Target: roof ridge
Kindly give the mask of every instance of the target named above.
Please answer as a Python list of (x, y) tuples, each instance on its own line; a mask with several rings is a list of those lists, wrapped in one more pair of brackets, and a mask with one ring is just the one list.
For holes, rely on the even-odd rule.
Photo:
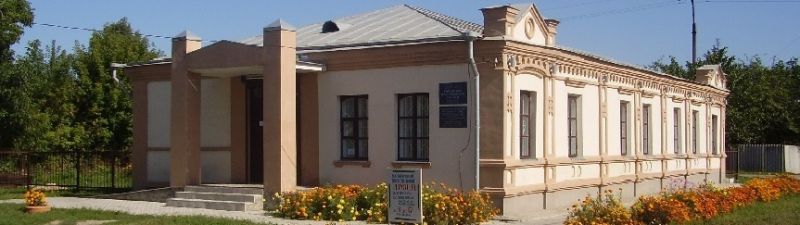
[[(455, 17), (440, 13), (429, 9), (413, 6), (407, 4), (403, 4), (404, 6), (409, 8), (424, 16), (434, 20), (456, 31), (456, 32), (463, 33), (467, 31), (475, 31), (479, 33), (477, 29), (483, 29), (482, 25), (478, 24)], [(460, 23), (464, 23), (466, 26), (470, 26), (475, 29), (471, 29), (467, 27), (464, 27), (463, 30), (458, 27), (450, 22), (444, 20), (442, 19), (447, 19), (455, 21)]]

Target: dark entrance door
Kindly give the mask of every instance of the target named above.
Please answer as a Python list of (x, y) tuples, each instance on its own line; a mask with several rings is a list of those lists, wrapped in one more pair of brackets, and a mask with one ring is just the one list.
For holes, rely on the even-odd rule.
[(259, 79), (251, 79), (246, 81), (247, 127), (247, 173), (249, 183), (263, 183), (263, 82)]

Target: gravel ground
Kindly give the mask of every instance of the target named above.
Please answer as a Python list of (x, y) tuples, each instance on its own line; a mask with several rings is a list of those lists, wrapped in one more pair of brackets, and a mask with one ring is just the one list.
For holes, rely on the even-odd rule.
[[(137, 215), (195, 215), (245, 220), (261, 223), (270, 223), (294, 225), (324, 225), (328, 223), (324, 221), (290, 220), (268, 216), (262, 211), (243, 212), (215, 210), (192, 208), (166, 207), (163, 203), (136, 201), (85, 198), (67, 197), (50, 197), (47, 202), (54, 208), (82, 208), (109, 211), (117, 211)], [(531, 216), (530, 218), (514, 218), (508, 221), (504, 220), (494, 220), (488, 223), (492, 225), (521, 224), (533, 224), (548, 225), (561, 224), (566, 216), (566, 213), (552, 212), (545, 211)], [(14, 199), (12, 200), (2, 200), (0, 203), (23, 203), (21, 199)], [(367, 224), (360, 221), (352, 221), (338, 224)]]

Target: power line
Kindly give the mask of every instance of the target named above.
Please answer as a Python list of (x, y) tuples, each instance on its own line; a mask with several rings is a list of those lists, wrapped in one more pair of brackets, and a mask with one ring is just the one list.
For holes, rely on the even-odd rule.
[[(92, 28), (79, 27), (71, 26), (60, 25), (49, 23), (42, 23), (34, 22), (31, 24), (36, 25), (50, 27), (57, 28), (73, 30), (87, 31), (90, 32), (100, 32), (103, 30)], [(157, 38), (168, 39), (172, 39), (173, 37), (162, 35), (149, 34), (143, 33), (138, 33), (141, 35), (147, 37)], [(187, 39), (190, 41), (212, 42), (218, 42), (215, 40), (197, 40)]]
[(551, 8), (544, 8), (541, 10), (550, 11), (554, 11), (572, 8), (581, 7), (589, 5), (612, 1), (617, 1), (615, 0), (595, 0), (597, 1), (584, 2), (580, 3), (570, 4), (562, 6)]
[(730, 3), (800, 3), (800, 1), (796, 0), (706, 0), (703, 2), (715, 3), (719, 2)]
[(612, 15), (627, 13), (647, 10), (665, 7), (683, 4), (683, 2), (667, 1), (668, 2), (663, 2), (647, 4), (617, 9), (614, 9), (585, 14), (566, 17), (563, 17), (559, 20), (564, 21), (571, 20), (592, 18), (601, 16)]

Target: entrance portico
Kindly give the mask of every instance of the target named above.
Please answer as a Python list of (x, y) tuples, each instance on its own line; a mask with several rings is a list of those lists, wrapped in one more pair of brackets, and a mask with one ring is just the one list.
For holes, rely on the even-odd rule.
[[(263, 35), (264, 47), (225, 41), (221, 41), (202, 48), (200, 38), (188, 32), (184, 32), (172, 39), (171, 92), (169, 166), (170, 170), (169, 187), (182, 187), (204, 183), (202, 173), (213, 171), (202, 171), (201, 158), (201, 132), (207, 132), (201, 128), (201, 95), (203, 91), (201, 83), (202, 79), (230, 79), (231, 110), (230, 115), (231, 125), (229, 133), (248, 133), (244, 135), (231, 135), (231, 139), (245, 137), (248, 141), (230, 140), (231, 170), (254, 170), (253, 163), (260, 161), (262, 171), (251, 171), (246, 174), (263, 174), (264, 192), (277, 192), (294, 190), (297, 184), (298, 174), (297, 114), (298, 107), (297, 74), (321, 71), (323, 67), (314, 63), (297, 62), (295, 48), (295, 29), (280, 19), (264, 28)], [(240, 107), (247, 104), (254, 105), (245, 100), (244, 83), (236, 80), (250, 79), (249, 84), (260, 79), (262, 94), (262, 118), (257, 124), (262, 127), (263, 132), (254, 132), (251, 125), (245, 125), (241, 123), (253, 123), (244, 115), (260, 110), (245, 110)], [(252, 140), (262, 139), (263, 154), (250, 154), (259, 152)], [(258, 181), (247, 175), (236, 180)], [(261, 159), (253, 158), (260, 155)]]

